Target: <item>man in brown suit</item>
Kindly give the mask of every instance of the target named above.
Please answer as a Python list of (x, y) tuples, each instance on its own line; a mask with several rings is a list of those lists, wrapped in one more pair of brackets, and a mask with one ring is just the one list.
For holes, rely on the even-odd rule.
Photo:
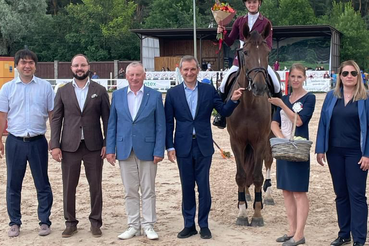
[[(62, 237), (69, 237), (76, 233), (78, 221), (76, 218), (75, 205), (76, 189), (79, 179), (82, 160), (84, 164), (86, 175), (90, 188), (91, 212), (89, 218), (91, 225), (91, 232), (93, 236), (98, 237), (102, 235), (100, 228), (102, 225), (102, 171), (103, 161), (106, 152), (105, 143), (105, 138), (110, 110), (109, 98), (105, 88), (95, 82), (90, 80), (88, 76), (90, 68), (89, 62), (86, 56), (79, 54), (74, 56), (71, 62), (71, 69), (74, 77), (73, 81), (58, 89), (55, 99), (54, 113), (51, 124), (51, 136), (50, 147), (52, 150), (52, 156), (54, 160), (61, 162), (63, 186), (63, 199), (64, 215), (66, 222), (66, 229), (62, 232)], [(102, 120), (104, 132), (104, 138), (103, 136), (100, 121), (100, 117)]]

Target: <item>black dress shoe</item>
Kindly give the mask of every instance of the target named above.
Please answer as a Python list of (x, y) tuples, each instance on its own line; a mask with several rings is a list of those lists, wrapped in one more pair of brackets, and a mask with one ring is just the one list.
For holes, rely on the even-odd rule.
[(208, 227), (203, 227), (202, 229), (201, 227), (200, 234), (201, 238), (204, 239), (208, 239), (212, 238), (212, 236), (211, 232)]
[(354, 242), (353, 246), (364, 246), (364, 244), (358, 242)]
[(351, 238), (345, 238), (339, 237), (336, 239), (332, 242), (331, 241), (331, 246), (339, 246), (343, 245), (350, 244), (351, 240)]
[(198, 233), (196, 229), (195, 225), (191, 227), (185, 227), (182, 231), (178, 233), (177, 237), (180, 238), (187, 238), (191, 236), (196, 235)]

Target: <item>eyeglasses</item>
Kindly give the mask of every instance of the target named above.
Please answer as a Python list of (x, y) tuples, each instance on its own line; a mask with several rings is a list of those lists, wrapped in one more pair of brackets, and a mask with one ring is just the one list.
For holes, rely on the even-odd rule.
[(343, 77), (345, 77), (349, 75), (350, 72), (352, 76), (355, 77), (359, 74), (358, 73), (357, 71), (349, 71), (351, 72), (347, 71), (344, 71), (341, 73)]
[(75, 68), (81, 67), (84, 68), (88, 66), (88, 64), (73, 64), (72, 67)]

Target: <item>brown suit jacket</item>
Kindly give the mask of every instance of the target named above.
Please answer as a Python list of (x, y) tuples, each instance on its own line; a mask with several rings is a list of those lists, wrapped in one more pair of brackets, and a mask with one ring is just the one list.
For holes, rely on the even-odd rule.
[[(110, 108), (109, 97), (104, 87), (95, 82), (91, 81), (89, 87), (87, 96), (82, 113), (73, 87), (71, 82), (58, 89), (55, 99), (52, 121), (51, 122), (51, 132), (50, 149), (61, 148), (62, 151), (73, 152), (77, 151), (81, 141), (82, 129), (84, 134), (84, 140), (87, 148), (91, 151), (101, 150), (104, 145), (105, 147), (105, 139), (107, 131), (108, 120), (110, 112)], [(100, 117), (102, 120), (104, 132), (104, 138), (101, 129)]]

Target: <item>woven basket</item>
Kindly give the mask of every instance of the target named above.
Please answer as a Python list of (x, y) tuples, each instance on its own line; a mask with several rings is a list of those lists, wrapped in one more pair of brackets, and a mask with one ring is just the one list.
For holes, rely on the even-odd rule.
[(272, 156), (276, 159), (285, 160), (295, 162), (299, 162), (308, 161), (309, 159), (310, 154), (310, 150), (312, 143), (312, 141), (306, 140), (292, 140), (280, 138), (272, 138), (271, 137), (270, 142), (272, 149)]

